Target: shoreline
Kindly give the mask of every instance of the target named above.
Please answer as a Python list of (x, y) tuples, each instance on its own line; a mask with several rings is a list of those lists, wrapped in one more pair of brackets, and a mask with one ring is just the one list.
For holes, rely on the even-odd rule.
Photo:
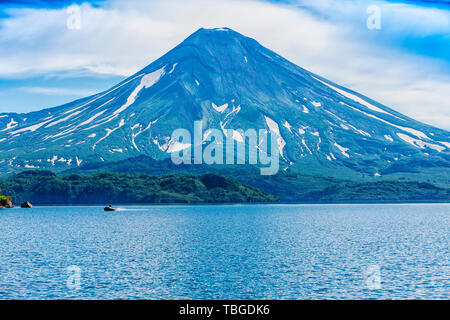
[[(265, 202), (257, 203), (186, 203), (188, 204), (180, 203), (172, 203), (168, 204), (160, 203), (117, 203), (113, 205), (117, 207), (123, 206), (128, 207), (136, 207), (140, 206), (151, 207), (188, 207), (221, 206), (259, 206), (263, 205), (270, 206), (347, 206), (370, 205), (450, 205), (450, 201), (412, 201), (408, 202), (404, 201), (394, 202), (389, 202), (294, 202), (264, 203)], [(39, 204), (37, 205), (33, 205), (33, 208), (46, 207), (99, 207), (103, 208), (106, 204)], [(17, 206), (13, 208), (0, 207), (0, 209), (30, 209), (28, 208), (21, 208)]]

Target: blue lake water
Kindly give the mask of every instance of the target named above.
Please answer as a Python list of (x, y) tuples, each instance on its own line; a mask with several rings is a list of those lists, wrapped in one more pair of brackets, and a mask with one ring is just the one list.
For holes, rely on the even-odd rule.
[(0, 299), (354, 299), (450, 299), (450, 205), (442, 204), (410, 205), (235, 205), (213, 206), (143, 206), (127, 207), (122, 211), (107, 213), (100, 207), (39, 207), (30, 209), (0, 210)]

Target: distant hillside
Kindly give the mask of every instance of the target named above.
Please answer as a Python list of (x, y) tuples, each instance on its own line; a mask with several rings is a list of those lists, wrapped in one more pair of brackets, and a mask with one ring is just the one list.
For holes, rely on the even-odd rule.
[(213, 174), (195, 175), (178, 174), (157, 176), (146, 174), (100, 173), (89, 175), (83, 175), (73, 174), (65, 176), (59, 176), (49, 171), (27, 171), (12, 176), (5, 180), (0, 180), (0, 187), (6, 194), (11, 195), (15, 204), (30, 201), (33, 205), (45, 204), (54, 205), (77, 204), (100, 204), (161, 203), (240, 203), (277, 202), (278, 198), (252, 187), (243, 185), (232, 179)]
[(140, 156), (126, 160), (108, 163), (100, 162), (86, 165), (66, 171), (65, 174), (92, 174), (96, 172), (113, 172), (128, 173), (133, 172), (157, 175), (168, 172), (179, 174), (189, 174), (200, 175), (208, 173), (213, 173), (230, 177), (242, 183), (259, 189), (270, 194), (276, 195), (283, 202), (289, 203), (322, 202), (386, 202), (409, 201), (450, 201), (450, 189), (430, 182), (420, 182), (409, 180), (405, 177), (401, 178), (397, 181), (383, 180), (386, 178), (367, 178), (361, 181), (344, 180), (306, 175), (290, 172), (282, 172), (273, 176), (260, 176), (258, 168), (248, 165), (216, 165), (212, 166), (198, 165), (175, 165), (169, 160), (158, 161), (146, 156)]

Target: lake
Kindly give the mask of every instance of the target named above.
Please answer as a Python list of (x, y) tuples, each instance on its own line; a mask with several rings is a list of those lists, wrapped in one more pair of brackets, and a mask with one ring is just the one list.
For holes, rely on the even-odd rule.
[(38, 207), (31, 209), (0, 210), (0, 299), (7, 299), (450, 299), (450, 204), (399, 204), (394, 205), (228, 205), (206, 206), (127, 206), (116, 212), (104, 212), (102, 207)]

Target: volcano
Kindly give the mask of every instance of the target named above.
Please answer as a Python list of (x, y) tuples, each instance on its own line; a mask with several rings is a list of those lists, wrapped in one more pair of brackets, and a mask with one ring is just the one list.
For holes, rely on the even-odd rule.
[[(0, 114), (0, 172), (7, 174), (27, 169), (49, 169), (61, 171), (93, 163), (119, 161), (145, 155), (157, 160), (168, 159), (176, 148), (176, 142), (170, 139), (174, 129), (183, 128), (193, 131), (195, 121), (202, 120), (205, 129), (264, 129), (278, 136), (280, 155), (280, 170), (316, 175), (352, 178), (415, 176), (419, 179), (435, 178), (448, 183), (450, 175), (450, 132), (421, 123), (358, 93), (327, 80), (292, 63), (253, 40), (227, 28), (199, 29), (175, 48), (137, 73), (104, 92), (60, 106), (26, 114), (8, 113)], [(242, 139), (236, 134), (237, 141)]]

